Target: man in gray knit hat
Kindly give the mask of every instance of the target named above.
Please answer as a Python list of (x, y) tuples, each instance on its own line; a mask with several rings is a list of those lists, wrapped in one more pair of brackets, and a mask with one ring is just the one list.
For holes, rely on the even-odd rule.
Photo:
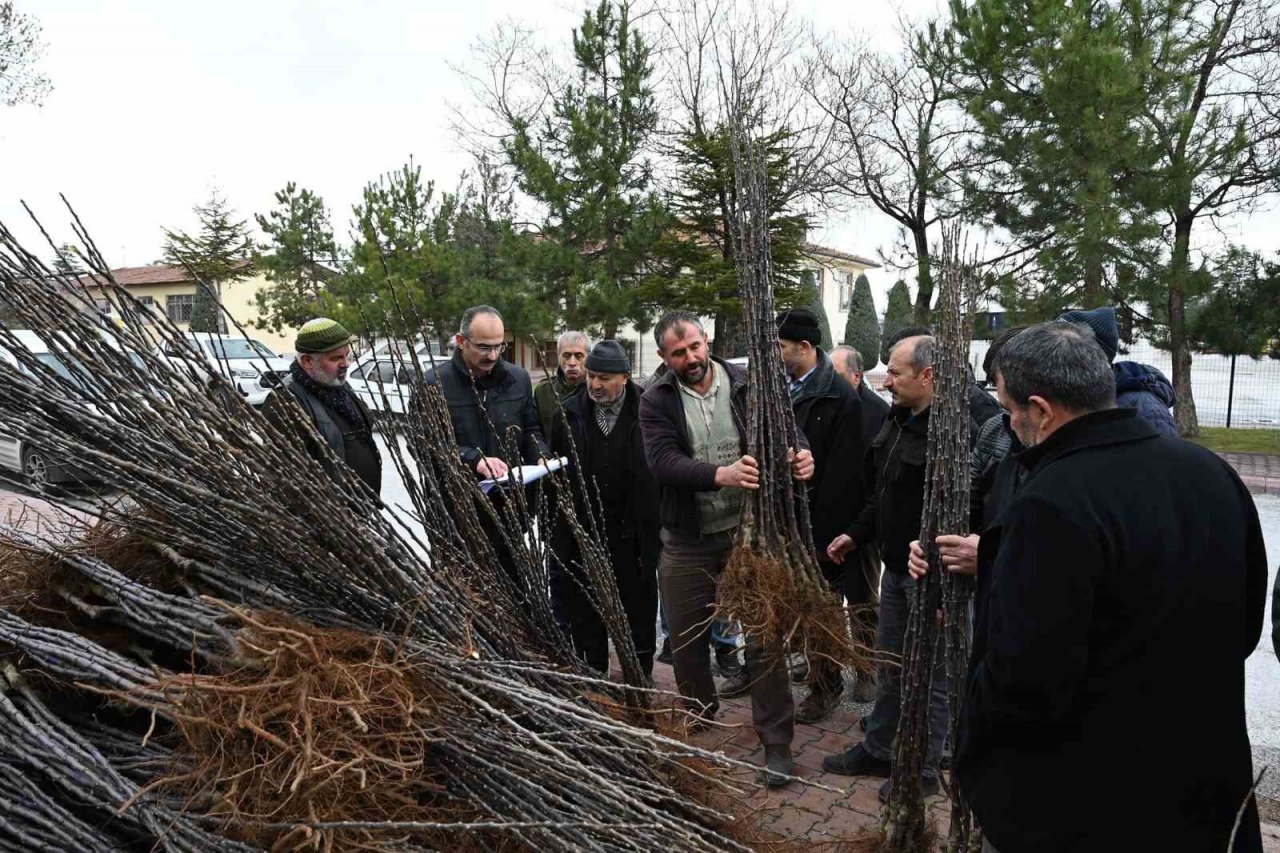
[[(571, 395), (562, 402), (565, 418), (552, 421), (551, 446), (554, 455), (574, 459), (579, 469), (568, 472), (578, 521), (592, 538), (601, 538), (606, 543), (633, 642), (643, 670), (651, 675), (655, 652), (657, 605), (656, 571), (660, 548), (657, 488), (645, 459), (638, 414), (641, 391), (631, 379), (631, 361), (618, 341), (604, 340), (594, 346), (586, 358), (586, 392)], [(553, 534), (553, 551), (566, 575), (565, 599), (570, 632), (576, 653), (595, 669), (604, 672), (608, 664), (608, 639), (602, 619), (584, 589), (580, 551), (568, 525), (560, 520)], [(603, 515), (593, 515), (592, 507), (599, 507)]]

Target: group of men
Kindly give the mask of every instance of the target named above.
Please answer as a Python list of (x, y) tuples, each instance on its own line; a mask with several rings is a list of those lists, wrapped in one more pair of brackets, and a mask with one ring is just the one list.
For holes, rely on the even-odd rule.
[[(1168, 395), (1145, 366), (1116, 363), (1115, 312), (1100, 309), (1009, 332), (991, 344), (984, 367), (999, 400), (977, 385), (972, 390), (973, 484), (971, 535), (938, 538), (944, 569), (977, 575), (973, 654), (958, 741), (948, 744), (946, 677), (934, 673), (923, 790), (936, 792), (946, 746), (954, 747), (953, 771), (984, 830), (986, 850), (1103, 850), (1153, 844), (1162, 849), (1223, 849), (1235, 827), (1235, 850), (1261, 850), (1243, 705), (1244, 660), (1261, 638), (1267, 567), (1256, 510), (1238, 476), (1215, 455), (1169, 435)], [(744, 493), (759, 488), (759, 469), (745, 449), (747, 371), (712, 354), (702, 321), (690, 312), (668, 312), (653, 329), (663, 369), (641, 387), (624, 346), (570, 331), (559, 337), (557, 375), (534, 389), (527, 372), (501, 358), (507, 345), (501, 315), (486, 305), (465, 312), (452, 357), (427, 375), (445, 391), (462, 460), (481, 479), (506, 475), (508, 463), (569, 455), (580, 469), (565, 476), (580, 518), (596, 511), (642, 668), (653, 672), (659, 597), (669, 633), (675, 680), (698, 726), (714, 718), (723, 696), (749, 691), (755, 732), (764, 748), (763, 784), (782, 785), (792, 780), (794, 724), (819, 720), (839, 705), (846, 688), (839, 668), (815, 659), (807, 665), (808, 696), (795, 707), (786, 658), (746, 636), (743, 674), (716, 687), (710, 655), (716, 583), (731, 551)], [(858, 615), (850, 627), (885, 660), (873, 681), (859, 677), (854, 698), (875, 701), (860, 742), (823, 760), (830, 773), (886, 777), (880, 799), (887, 799), (901, 699), (900, 657), (914, 586), (929, 569), (918, 537), (938, 342), (923, 328), (902, 330), (889, 344), (885, 402), (864, 383), (860, 355), (845, 346), (824, 352), (815, 315), (797, 309), (778, 315), (778, 340), (800, 436), (791, 471), (810, 499), (813, 538), (824, 577)], [(319, 319), (303, 327), (289, 391), (311, 413), (321, 439), (376, 492), (378, 475), (368, 413), (342, 386), (350, 352), (343, 331)], [(552, 532), (552, 609), (584, 662), (603, 673), (608, 665), (608, 636), (584, 588), (574, 536), (560, 526)], [(1185, 684), (1197, 684), (1196, 735), (1183, 738)]]

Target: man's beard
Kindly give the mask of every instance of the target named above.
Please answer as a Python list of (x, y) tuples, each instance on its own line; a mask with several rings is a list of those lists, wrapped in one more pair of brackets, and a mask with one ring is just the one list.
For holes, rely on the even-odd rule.
[(318, 384), (327, 387), (336, 388), (344, 385), (347, 373), (347, 369), (343, 367), (334, 377), (330, 377), (321, 370), (306, 370), (308, 377)]
[(599, 392), (591, 392), (592, 399), (597, 403), (603, 405), (610, 405), (616, 402), (622, 395), (622, 390), (617, 394), (610, 397), (607, 390), (603, 390)]
[(707, 362), (702, 362), (697, 364), (687, 366), (679, 372), (679, 377), (682, 382), (687, 385), (694, 385), (701, 381), (706, 375), (708, 368)]

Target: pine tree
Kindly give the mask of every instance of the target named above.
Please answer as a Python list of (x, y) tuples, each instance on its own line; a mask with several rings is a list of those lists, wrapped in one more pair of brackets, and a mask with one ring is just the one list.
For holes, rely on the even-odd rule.
[[(677, 169), (676, 188), (669, 202), (674, 219), (654, 250), (659, 266), (641, 287), (643, 301), (659, 309), (678, 307), (715, 317), (714, 351), (723, 358), (745, 354), (738, 281), (734, 263), (731, 230), (736, 190), (727, 126), (722, 125), (708, 133), (693, 128), (678, 137), (673, 157)], [(793, 212), (786, 185), (793, 163), (786, 131), (765, 135), (756, 142), (766, 162), (766, 191), (768, 195), (770, 243), (778, 304), (792, 304), (800, 300), (800, 252), (809, 225), (806, 216)]]
[(1072, 2), (1068, 0), (951, 0), (953, 42), (957, 93), (977, 125), (976, 148), (985, 165), (965, 176), (967, 205), (1034, 253), (1036, 274), (1007, 279), (1000, 300), (1015, 312), (1029, 301), (1041, 315), (1055, 313), (1063, 308), (1119, 304), (1130, 299), (1158, 260), (1160, 225), (1155, 210), (1157, 182), (1151, 178), (1158, 151), (1141, 118), (1149, 107), (1151, 59), (1125, 31), (1121, 4)]
[(865, 369), (872, 370), (879, 361), (881, 336), (880, 327), (869, 282), (865, 274), (859, 274), (856, 280), (850, 304), (843, 343), (854, 348), (862, 355)]
[(192, 332), (219, 334), (225, 331), (225, 322), (219, 307), (219, 303), (211, 288), (201, 282), (197, 282), (192, 307), (192, 313), (188, 329)]
[(1212, 290), (1194, 304), (1189, 314), (1189, 339), (1203, 349), (1229, 356), (1248, 356), (1256, 359), (1264, 353), (1270, 342), (1280, 336), (1280, 268), (1274, 265), (1266, 265), (1258, 254), (1232, 245), (1219, 260), (1214, 271)]
[(56, 251), (53, 266), (55, 272), (66, 275), (76, 275), (82, 273), (84, 269), (81, 263), (78, 249), (73, 244), (63, 243)]
[(254, 217), (269, 241), (257, 246), (253, 256), (255, 268), (262, 270), (271, 285), (255, 294), (255, 299), (260, 315), (254, 325), (277, 332), (298, 327), (322, 313), (327, 283), (337, 266), (337, 250), (327, 210), (322, 199), (306, 188), (299, 191), (295, 183), (289, 182), (282, 191), (275, 193), (277, 207), (266, 215), (258, 214)]
[(910, 293), (906, 281), (899, 279), (893, 286), (889, 292), (882, 327), (881, 338), (882, 342), (879, 349), (879, 358), (882, 363), (887, 364), (889, 359), (889, 353), (885, 345), (898, 330), (913, 325), (913, 313)]
[(514, 169), (519, 188), (544, 207), (540, 230), (545, 239), (534, 258), (548, 287), (547, 299), (559, 307), (569, 328), (602, 330), (605, 336), (614, 337), (620, 325), (629, 320), (643, 321), (648, 313), (635, 287), (645, 277), (653, 249), (666, 227), (669, 216), (652, 187), (652, 166), (645, 156), (657, 128), (658, 114), (651, 85), (651, 48), (632, 25), (627, 4), (603, 0), (572, 34), (577, 77), (554, 96), (547, 117), (539, 124), (515, 118), (503, 150)]
[(218, 331), (223, 322), (219, 306), (222, 287), (248, 277), (253, 273), (249, 259), (252, 247), (245, 220), (235, 221), (233, 212), (226, 201), (215, 188), (206, 205), (197, 205), (193, 208), (199, 222), (199, 231), (193, 235), (181, 231), (165, 229), (164, 257), (167, 263), (184, 267), (197, 283), (195, 302), (205, 295), (213, 300), (216, 318), (205, 331)]
[(776, 303), (781, 310), (804, 308), (812, 312), (818, 319), (821, 335), (819, 345), (827, 352), (831, 351), (833, 344), (829, 320), (822, 299), (815, 271), (806, 269), (801, 271), (799, 288), (791, 299), (777, 298)]

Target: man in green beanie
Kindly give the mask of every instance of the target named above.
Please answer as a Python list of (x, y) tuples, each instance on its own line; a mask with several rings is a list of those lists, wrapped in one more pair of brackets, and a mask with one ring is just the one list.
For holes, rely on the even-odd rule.
[[(285, 400), (285, 392), (299, 403), (310, 418), (320, 437), (337, 458), (341, 459), (375, 495), (380, 494), (382, 465), (379, 451), (373, 438), (373, 421), (367, 408), (345, 382), (353, 356), (351, 344), (354, 338), (342, 324), (327, 318), (316, 318), (306, 323), (299, 331), (295, 342), (296, 358), (282, 387), (268, 398), (266, 409), (269, 416), (278, 417)], [(309, 444), (308, 451), (323, 464), (327, 458), (317, 447)], [(331, 472), (339, 482), (336, 472)]]

